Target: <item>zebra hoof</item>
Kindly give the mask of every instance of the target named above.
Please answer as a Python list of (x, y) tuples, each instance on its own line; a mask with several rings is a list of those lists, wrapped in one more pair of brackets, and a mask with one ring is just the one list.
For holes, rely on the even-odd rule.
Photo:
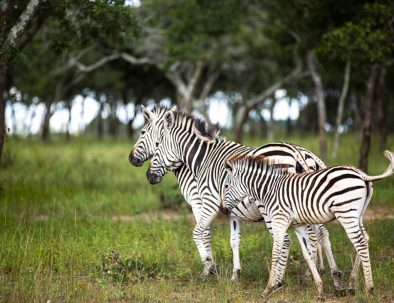
[(200, 274), (198, 278), (198, 282), (205, 282), (207, 280), (208, 276), (208, 274), (207, 274), (203, 272), (203, 273)]
[(342, 297), (346, 296), (347, 292), (346, 289), (341, 289), (337, 288), (336, 290), (335, 288), (335, 293), (336, 297)]
[(343, 274), (342, 271), (338, 270), (334, 270), (336, 271), (332, 271), (331, 274), (333, 277), (337, 278), (341, 278)]
[(374, 287), (372, 287), (368, 289), (368, 294), (370, 295), (374, 295)]
[(321, 295), (318, 295), (316, 299), (321, 302), (325, 301), (325, 299), (324, 295), (320, 294)]
[(236, 282), (238, 282), (240, 277), (241, 271), (240, 269), (235, 269), (237, 270), (234, 270), (232, 274), (231, 281)]
[(303, 276), (302, 274), (301, 281), (301, 285), (306, 286), (308, 284), (309, 276), (310, 275), (305, 274)]
[(356, 290), (353, 288), (349, 288), (348, 290), (348, 294), (352, 296), (354, 296), (356, 294)]
[(216, 264), (212, 264), (210, 268), (209, 269), (209, 274), (215, 275), (219, 274), (218, 273), (217, 265)]

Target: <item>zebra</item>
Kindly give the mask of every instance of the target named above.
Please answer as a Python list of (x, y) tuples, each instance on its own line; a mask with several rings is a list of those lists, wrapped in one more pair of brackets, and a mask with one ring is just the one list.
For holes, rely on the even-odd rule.
[[(200, 214), (193, 232), (193, 237), (204, 265), (203, 273), (207, 273), (213, 264), (213, 260), (203, 246), (203, 236), (206, 229), (210, 227), (212, 221), (218, 213), (221, 205), (224, 182), (226, 174), (223, 170), (224, 161), (230, 154), (250, 152), (250, 154), (263, 155), (275, 159), (288, 166), (290, 170), (295, 172), (300, 164), (296, 159), (300, 158), (302, 167), (306, 167), (299, 151), (294, 153), (295, 146), (283, 143), (269, 144), (255, 148), (248, 147), (229, 141), (217, 136), (205, 123), (186, 113), (174, 111), (169, 111), (164, 116), (164, 133), (159, 138), (158, 144), (147, 173), (148, 180), (153, 184), (159, 183), (164, 175), (169, 171), (175, 171), (186, 166), (190, 171), (195, 181), (201, 203)], [(339, 280), (340, 274), (333, 258), (327, 230), (322, 226), (318, 230), (324, 239), (324, 248), (328, 258), (335, 287), (339, 291), (341, 287)], [(247, 205), (244, 201), (234, 209), (231, 215), (240, 218), (245, 217), (245, 211), (253, 209), (253, 205)], [(291, 240), (286, 236), (286, 244), (280, 258), (287, 259)], [(310, 230), (305, 229), (305, 237), (309, 237)], [(282, 281), (282, 277), (278, 277), (278, 282)], [(268, 229), (270, 230), (269, 222), (267, 221)], [(257, 218), (262, 219), (261, 213)], [(255, 208), (254, 213), (259, 212)]]
[(384, 154), (390, 161), (389, 166), (383, 174), (376, 176), (369, 176), (357, 168), (349, 166), (335, 166), (310, 173), (296, 174), (291, 173), (286, 169), (277, 165), (265, 157), (252, 155), (234, 155), (225, 161), (225, 169), (228, 173), (226, 180), (223, 212), (229, 214), (236, 203), (246, 197), (252, 197), (260, 210), (270, 215), (274, 240), (273, 243), (271, 269), (267, 286), (263, 293), (263, 297), (267, 298), (276, 287), (276, 275), (284, 275), (278, 271), (283, 268), (277, 265), (286, 232), (290, 226), (294, 228), (301, 246), (303, 254), (313, 275), (319, 298), (323, 298), (323, 287), (322, 282), (305, 239), (300, 236), (305, 224), (317, 224), (326, 223), (336, 219), (342, 225), (355, 248), (363, 266), (366, 287), (368, 292), (372, 293), (374, 289), (368, 247), (368, 236), (362, 224), (363, 215), (372, 195), (372, 181), (383, 179), (394, 173), (394, 153), (386, 150)]
[[(169, 109), (161, 107), (150, 110), (141, 105), (141, 109), (145, 119), (146, 123), (141, 132), (140, 136), (130, 152), (129, 159), (130, 163), (135, 166), (140, 166), (153, 155), (159, 139), (163, 131), (163, 117), (166, 112), (175, 110), (175, 107)], [(258, 209), (251, 205), (249, 201), (245, 200), (242, 205), (235, 209), (233, 216), (229, 216), (230, 222), (230, 242), (233, 253), (233, 262), (234, 266), (231, 280), (238, 280), (241, 270), (239, 254), (240, 234), (240, 224), (238, 218), (247, 221), (255, 222), (264, 220), (263, 219)], [(187, 202), (191, 207), (197, 223), (198, 221), (199, 209), (201, 206), (201, 201), (198, 197), (195, 180), (187, 166), (183, 165), (182, 167), (174, 172), (177, 178), (181, 192)], [(325, 243), (325, 238), (329, 239), (325, 229), (318, 231), (309, 229), (308, 232), (312, 242), (316, 242), (316, 234), (320, 234), (319, 243)], [(298, 156), (299, 151), (291, 145), (286, 145), (285, 143), (266, 145), (267, 153), (274, 151), (279, 149), (285, 145), (293, 151)], [(210, 227), (204, 232), (204, 244), (208, 252), (212, 254), (210, 238), (211, 240)], [(303, 157), (299, 157), (297, 164), (297, 172), (307, 168), (306, 163), (302, 166), (298, 163), (303, 161)], [(337, 275), (340, 274), (336, 267), (335, 261), (331, 255), (327, 254), (328, 258), (332, 260), (332, 267)], [(319, 255), (321, 270), (323, 266), (321, 250)], [(202, 273), (199, 279), (203, 279), (207, 276)], [(214, 272), (214, 267), (211, 267), (210, 272)], [(269, 221), (266, 222), (270, 231)], [(321, 160), (312, 154), (318, 161)], [(328, 247), (328, 251), (331, 252), (331, 247)], [(310, 273), (307, 270), (305, 277)], [(309, 156), (310, 160), (313, 157)]]

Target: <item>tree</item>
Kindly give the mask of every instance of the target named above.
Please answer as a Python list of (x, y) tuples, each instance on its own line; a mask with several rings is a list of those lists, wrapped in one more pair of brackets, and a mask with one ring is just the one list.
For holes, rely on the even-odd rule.
[(391, 26), (394, 12), (394, 4), (382, 2), (383, 3), (368, 3), (357, 6), (357, 11), (349, 20), (342, 25), (325, 34), (323, 38), (322, 51), (345, 60), (351, 59), (353, 65), (358, 68), (360, 75), (364, 78), (365, 88), (365, 92), (362, 101), (364, 111), (362, 128), (361, 132), (362, 136), (359, 160), (359, 167), (363, 170), (367, 172), (368, 166), (368, 157), (370, 149), (372, 130), (372, 110), (375, 99), (377, 82), (383, 69), (390, 67), (394, 64), (394, 31)]
[[(46, 23), (27, 47), (13, 69), (15, 84), (27, 93), (29, 98), (37, 97), (45, 104), (46, 110), (42, 128), (42, 139), (49, 140), (49, 122), (53, 112), (53, 104), (60, 101), (71, 102), (76, 86), (85, 78), (87, 74), (101, 67), (108, 62), (117, 58), (116, 56), (103, 58), (96, 61), (88, 61), (97, 58), (97, 53), (106, 49), (123, 46), (130, 36), (131, 37), (138, 33), (132, 9), (124, 4), (124, 1), (115, 1), (82, 2), (71, 0), (65, 0), (55, 3), (46, 3)], [(79, 59), (84, 58), (88, 64), (76, 63), (75, 58)], [(35, 56), (38, 52), (42, 56)], [(113, 28), (118, 28), (114, 33)], [(28, 70), (28, 73), (21, 72)], [(102, 58), (102, 53), (98, 56)]]
[[(42, 1), (38, 0), (30, 0), (26, 6), (17, 5), (17, 1), (4, 1), (0, 2), (0, 9), (2, 17), (2, 21), (0, 27), (0, 163), (4, 144), (4, 140), (6, 132), (5, 119), (5, 107), (4, 92), (6, 85), (8, 71), (9, 65), (18, 53), (32, 37), (34, 35), (35, 31), (39, 29), (41, 22), (36, 22), (35, 26), (28, 28), (28, 27), (37, 14), (38, 9)], [(23, 6), (23, 10), (19, 9)]]

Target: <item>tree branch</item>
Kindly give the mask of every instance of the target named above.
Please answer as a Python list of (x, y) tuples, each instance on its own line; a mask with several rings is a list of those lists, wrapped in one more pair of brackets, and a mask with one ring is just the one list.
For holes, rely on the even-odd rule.
[[(40, 4), (41, 0), (30, 0), (26, 8), (23, 12), (19, 17), (18, 21), (16, 23), (11, 29), (2, 48), (4, 51), (4, 47), (14, 49), (18, 49), (20, 40), (22, 36), (28, 25), (33, 18)], [(7, 56), (11, 56), (8, 53)]]
[(290, 73), (273, 84), (267, 88), (250, 101), (247, 106), (251, 109), (255, 108), (264, 102), (268, 98), (278, 89), (290, 83), (306, 76), (310, 73), (302, 71), (302, 63), (300, 58), (294, 49), (294, 60), (296, 65), (294, 69)]

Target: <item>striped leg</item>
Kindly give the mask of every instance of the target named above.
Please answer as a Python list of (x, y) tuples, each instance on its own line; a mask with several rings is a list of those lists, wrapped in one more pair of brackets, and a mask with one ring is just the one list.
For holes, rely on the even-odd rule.
[(270, 276), (266, 287), (262, 295), (266, 299), (272, 292), (276, 290), (277, 286), (276, 284), (277, 276), (277, 264), (281, 254), (287, 229), (289, 228), (290, 224), (289, 220), (277, 219), (278, 220), (273, 219), (272, 223), (273, 245), (272, 254), (271, 267)]
[(200, 255), (202, 261), (204, 265), (203, 271), (198, 278), (201, 280), (205, 280), (208, 276), (212, 270), (212, 267), (214, 267), (214, 264), (212, 256), (212, 252), (209, 253), (205, 247), (204, 242), (204, 234), (211, 224), (213, 220), (218, 214), (218, 209), (215, 213), (211, 208), (206, 209), (203, 204), (200, 213), (200, 217), (198, 222), (193, 230), (193, 240), (194, 240)]
[(335, 261), (332, 251), (331, 243), (329, 237), (329, 233), (325, 226), (321, 224), (319, 225), (313, 225), (313, 229), (314, 228), (318, 238), (318, 241), (320, 245), (323, 249), (327, 258), (327, 260), (329, 264), (331, 276), (333, 280), (334, 285), (336, 292), (337, 295), (343, 295), (342, 291), (343, 291), (341, 280), (342, 273), (338, 268)]
[[(364, 275), (366, 287), (368, 292), (372, 293), (374, 288), (372, 275), (372, 271), (370, 261), (368, 243), (368, 236), (365, 236), (363, 232), (363, 227), (359, 222), (358, 218), (353, 218), (353, 220), (349, 220), (349, 218), (345, 219), (341, 217), (338, 217), (338, 221), (342, 224), (350, 240), (354, 246), (357, 252), (357, 254), (363, 266)], [(357, 264), (357, 259), (356, 257), (355, 268)]]
[[(276, 270), (277, 274), (276, 277), (275, 286), (276, 284), (276, 289), (282, 286), (283, 284), (283, 280), (286, 268), (287, 262), (291, 244), (291, 240), (288, 234), (289, 233), (286, 233), (284, 239), (283, 244), (279, 258)], [(268, 230), (271, 235), (272, 237), (273, 235), (271, 218), (263, 212), (262, 214)]]
[[(316, 232), (313, 225), (306, 225), (304, 226), (303, 226), (298, 229), (298, 233), (301, 235), (302, 233), (302, 241), (303, 245), (306, 245), (306, 241), (307, 241), (309, 245), (308, 249), (312, 252), (313, 260), (317, 268), (319, 263), (321, 264), (319, 259), (323, 257), (319, 254), (319, 246)], [(308, 268), (305, 273), (303, 279), (305, 283), (306, 283), (311, 273), (309, 269), (310, 268)]]
[[(349, 284), (348, 288), (349, 294), (354, 295), (356, 290), (355, 285), (358, 273), (358, 272), (361, 262), (359, 255), (357, 253), (356, 257), (350, 277), (349, 282)], [(369, 241), (369, 236), (366, 231), (363, 225), (363, 219), (366, 209), (369, 204), (372, 197), (373, 191), (373, 186), (372, 182), (367, 183), (367, 188), (368, 192), (367, 195), (363, 209), (362, 214), (360, 217), (360, 223), (362, 231), (367, 242)]]
[[(199, 241), (198, 244), (196, 243), (202, 262), (204, 263), (207, 257), (211, 259), (212, 260), (212, 264), (211, 269), (210, 267), (207, 275), (200, 275), (200, 279), (203, 280), (207, 277), (209, 273), (215, 273), (216, 271), (216, 267), (213, 261), (211, 245), (211, 232), (210, 225), (203, 233), (202, 241)], [(201, 204), (199, 203), (192, 203), (192, 209), (193, 213), (196, 223), (198, 223), (200, 219), (200, 212)], [(205, 251), (205, 255), (202, 255), (203, 251)], [(199, 247), (200, 244), (203, 247)]]
[[(354, 295), (356, 290), (355, 285), (358, 274), (359, 268), (360, 268), (361, 260), (359, 255), (357, 252), (356, 258), (353, 265), (352, 271), (350, 275), (348, 288), (349, 294)], [(369, 236), (366, 231), (361, 221), (361, 227), (364, 238), (368, 244), (369, 238)]]
[(231, 280), (236, 282), (239, 278), (241, 271), (241, 269), (239, 251), (241, 235), (240, 233), (241, 231), (241, 225), (239, 220), (233, 217), (230, 217), (230, 242), (232, 250), (233, 256), (233, 270)]
[(305, 229), (304, 225), (299, 227), (295, 227), (295, 231), (301, 247), (304, 258), (306, 261), (309, 269), (312, 274), (318, 294), (318, 299), (323, 299), (323, 283), (316, 266), (316, 248), (313, 248), (310, 241), (308, 237), (305, 236)]

